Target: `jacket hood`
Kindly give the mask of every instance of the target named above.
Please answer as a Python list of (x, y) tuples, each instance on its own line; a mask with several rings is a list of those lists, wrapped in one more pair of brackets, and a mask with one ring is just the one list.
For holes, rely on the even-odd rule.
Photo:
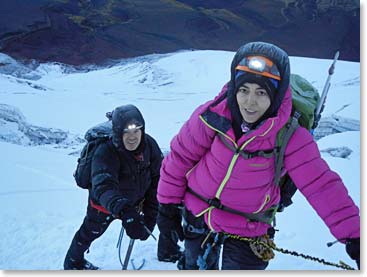
[(112, 114), (112, 141), (115, 147), (120, 151), (127, 151), (124, 145), (122, 137), (123, 135), (123, 130), (130, 124), (135, 124), (141, 126), (142, 136), (141, 141), (137, 149), (132, 152), (137, 153), (143, 150), (145, 138), (145, 122), (143, 117), (141, 113), (136, 106), (129, 104), (130, 105), (125, 105), (115, 108)]
[(283, 50), (275, 45), (263, 42), (251, 42), (240, 47), (237, 51), (231, 63), (231, 78), (228, 84), (228, 92), (227, 94), (229, 107), (232, 113), (233, 121), (234, 122), (233, 127), (237, 137), (241, 137), (241, 130), (242, 118), (236, 99), (236, 86), (235, 81), (236, 71), (236, 67), (242, 59), (248, 56), (255, 56), (257, 55), (266, 57), (275, 63), (278, 68), (281, 78), (281, 79), (275, 93), (275, 96), (272, 102), (271, 113), (272, 114), (266, 113), (266, 118), (262, 118), (256, 123), (259, 123), (268, 117), (275, 116), (283, 100), (290, 81), (290, 66), (288, 54)]

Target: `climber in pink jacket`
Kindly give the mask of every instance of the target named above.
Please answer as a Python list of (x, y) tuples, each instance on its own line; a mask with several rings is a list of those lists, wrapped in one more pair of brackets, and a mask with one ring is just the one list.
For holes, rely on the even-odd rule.
[[(266, 153), (275, 147), (277, 133), (288, 121), (291, 116), (292, 106), (292, 98), (289, 85), (290, 71), (288, 54), (274, 45), (261, 42), (244, 44), (237, 52), (231, 64), (231, 79), (216, 98), (198, 107), (171, 142), (171, 151), (163, 161), (158, 189), (158, 200), (160, 204), (157, 223), (161, 233), (175, 230), (181, 240), (185, 238), (185, 259), (180, 264), (181, 269), (218, 269), (220, 242), (223, 242), (222, 269), (265, 269), (273, 255), (272, 251), (256, 244), (255, 239), (272, 245), (271, 222), (280, 201), (280, 187), (274, 183), (275, 162), (273, 156), (253, 154), (261, 152)], [(289, 140), (285, 152), (283, 173), (287, 172), (297, 187), (329, 228), (332, 234), (342, 243), (346, 243), (348, 254), (359, 263), (359, 253), (360, 223), (359, 210), (350, 197), (340, 177), (332, 171), (321, 157), (317, 145), (308, 130), (299, 126)], [(207, 254), (204, 241), (209, 241), (212, 246)], [(181, 224), (183, 210), (184, 229)]]

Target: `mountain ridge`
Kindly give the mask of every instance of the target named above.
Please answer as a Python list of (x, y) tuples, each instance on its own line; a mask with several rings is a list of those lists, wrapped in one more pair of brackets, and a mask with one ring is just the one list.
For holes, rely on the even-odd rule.
[(42, 62), (53, 61), (76, 65), (91, 63), (100, 64), (107, 60), (140, 56), (153, 53), (165, 53), (185, 49), (205, 49), (235, 51), (243, 44), (250, 41), (259, 40), (274, 43), (285, 49), (290, 55), (320, 58), (331, 58), (338, 49), (342, 60), (360, 61), (360, 41), (359, 34), (360, 11), (359, 2), (352, 0), (335, 1), (327, 0), (262, 0), (261, 2), (253, 0), (244, 1), (192, 0), (154, 0), (149, 1), (139, 0), (81, 0), (77, 1), (61, 0), (39, 0), (35, 1), (3, 0), (0, 5), (0, 51), (18, 59), (35, 59)]

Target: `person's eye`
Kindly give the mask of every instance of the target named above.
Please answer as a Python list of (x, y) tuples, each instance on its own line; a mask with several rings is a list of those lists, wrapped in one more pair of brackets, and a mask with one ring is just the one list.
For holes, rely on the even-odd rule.
[(244, 88), (240, 88), (239, 91), (241, 93), (247, 94), (248, 92), (248, 90)]
[(257, 94), (261, 96), (266, 96), (267, 94), (268, 93), (264, 90), (259, 90), (258, 89)]

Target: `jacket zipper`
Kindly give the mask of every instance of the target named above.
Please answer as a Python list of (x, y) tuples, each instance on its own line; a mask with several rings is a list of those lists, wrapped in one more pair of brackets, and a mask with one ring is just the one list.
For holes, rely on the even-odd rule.
[[(230, 137), (228, 135), (213, 127), (205, 121), (205, 119), (200, 115), (199, 117), (207, 127), (221, 134), (232, 142), (237, 149), (236, 153), (233, 156), (227, 171), (226, 175), (222, 181), (218, 189), (215, 197), (220, 200), (220, 196), (223, 190), (225, 185), (228, 181), (230, 177), (233, 170), (235, 164), (239, 156), (239, 152), (243, 150), (248, 144), (254, 140), (257, 136), (254, 136), (244, 142), (244, 143), (239, 149), (237, 143)], [(208, 207), (208, 208), (199, 213), (197, 216), (198, 217), (208, 212), (208, 224), (210, 229), (214, 231), (214, 230), (211, 224), (211, 211), (216, 207)], [(267, 194), (264, 202), (262, 206), (255, 213), (259, 212), (270, 200), (270, 196), (268, 195)], [(273, 119), (271, 126), (266, 130), (264, 134), (263, 134), (259, 136), (263, 136), (267, 134), (272, 128), (274, 124), (274, 120)]]
[(189, 176), (192, 172), (198, 165), (200, 163), (198, 163), (193, 167), (186, 173), (185, 177), (188, 178)]
[(265, 199), (261, 205), (259, 209), (252, 213), (256, 214), (261, 212), (264, 208), (267, 203), (269, 203), (270, 199), (270, 195), (268, 194), (266, 194), (265, 197)]

